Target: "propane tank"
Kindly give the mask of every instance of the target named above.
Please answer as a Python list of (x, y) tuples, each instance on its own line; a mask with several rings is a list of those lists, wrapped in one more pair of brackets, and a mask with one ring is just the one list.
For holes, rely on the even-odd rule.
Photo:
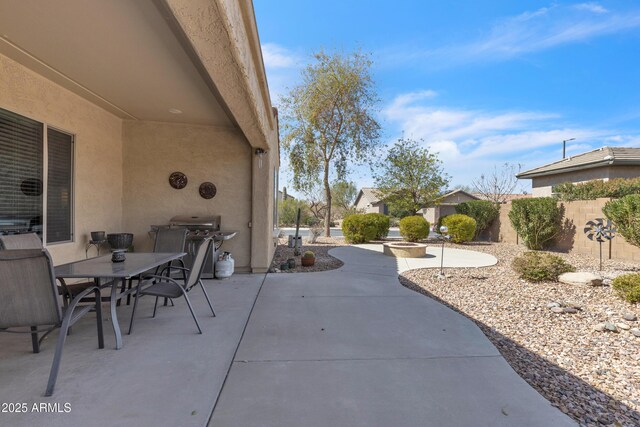
[(220, 279), (229, 278), (234, 272), (235, 261), (232, 257), (231, 253), (225, 252), (220, 255), (215, 265), (215, 278)]

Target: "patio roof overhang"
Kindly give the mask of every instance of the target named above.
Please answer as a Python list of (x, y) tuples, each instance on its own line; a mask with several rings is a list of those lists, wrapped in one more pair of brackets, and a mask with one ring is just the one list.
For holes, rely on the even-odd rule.
[[(250, 7), (243, 12), (251, 16), (233, 24), (242, 24), (250, 36), (244, 46), (226, 30), (231, 24), (228, 10), (220, 10), (220, 6), (212, 0), (189, 2), (174, 0), (105, 1), (99, 0), (73, 0), (62, 2), (44, 2), (36, 0), (0, 3), (0, 52), (123, 119), (169, 122), (239, 128), (252, 146), (267, 148), (275, 127), (254, 18)], [(207, 19), (206, 25), (193, 21), (196, 16)], [(247, 49), (251, 57), (239, 57)], [(243, 68), (250, 70), (243, 73), (237, 71)]]

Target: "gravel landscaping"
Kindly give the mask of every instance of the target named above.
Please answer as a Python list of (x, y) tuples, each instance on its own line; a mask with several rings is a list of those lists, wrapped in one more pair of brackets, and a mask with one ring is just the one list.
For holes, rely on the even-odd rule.
[(581, 255), (557, 254), (580, 271), (598, 273), (604, 278), (604, 286), (571, 285), (552, 282), (528, 283), (518, 278), (511, 268), (513, 258), (524, 251), (523, 247), (510, 244), (479, 244), (449, 246), (486, 252), (498, 257), (499, 263), (493, 267), (462, 269), (445, 269), (446, 279), (437, 279), (433, 269), (416, 270), (403, 273), (399, 278), (404, 285), (439, 301), (468, 317), (478, 325), (516, 371), (554, 405), (584, 426), (612, 425), (627, 426), (640, 426), (640, 337), (634, 336), (640, 326), (637, 318), (640, 313), (640, 306), (627, 303), (616, 296), (608, 284), (616, 275), (640, 270), (640, 264), (606, 261), (603, 272), (598, 272), (598, 260)]
[[(302, 238), (302, 243), (301, 254), (308, 250), (314, 252), (316, 260), (314, 266), (305, 267), (301, 266), (300, 256), (294, 256), (294, 248), (288, 248), (288, 238), (280, 238), (269, 272), (276, 273), (314, 272), (331, 270), (339, 268), (343, 265), (343, 262), (328, 254), (328, 251), (336, 247), (346, 245), (344, 238), (334, 238), (318, 237), (316, 243), (311, 244), (307, 242), (306, 238)], [(280, 269), (281, 264), (292, 258), (296, 259), (296, 268), (285, 270)]]

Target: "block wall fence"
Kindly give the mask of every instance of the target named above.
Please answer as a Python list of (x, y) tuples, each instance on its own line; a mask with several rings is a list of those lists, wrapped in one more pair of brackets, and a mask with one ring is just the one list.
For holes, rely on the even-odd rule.
[[(549, 249), (561, 252), (583, 254), (599, 258), (599, 244), (588, 239), (583, 230), (587, 221), (597, 218), (605, 218), (602, 209), (609, 198), (602, 198), (594, 200), (563, 202), (559, 202), (564, 208), (563, 229), (562, 233), (553, 243)], [(509, 221), (508, 214), (511, 209), (511, 202), (501, 205), (499, 217), (486, 232), (486, 237), (490, 240), (518, 244), (522, 243)], [(640, 248), (627, 243), (623, 236), (616, 232), (616, 237), (611, 241), (602, 244), (603, 259), (622, 260), (640, 262)]]

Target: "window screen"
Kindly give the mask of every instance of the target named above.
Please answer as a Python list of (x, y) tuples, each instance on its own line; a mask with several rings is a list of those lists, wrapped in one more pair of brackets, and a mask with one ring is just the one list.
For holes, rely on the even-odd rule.
[(42, 237), (43, 171), (43, 124), (2, 109), (0, 109), (0, 234), (12, 234), (26, 232), (35, 232)]
[(73, 136), (48, 127), (47, 132), (48, 166), (47, 203), (46, 242), (52, 243), (72, 240), (72, 224), (71, 220), (72, 208), (72, 168)]

